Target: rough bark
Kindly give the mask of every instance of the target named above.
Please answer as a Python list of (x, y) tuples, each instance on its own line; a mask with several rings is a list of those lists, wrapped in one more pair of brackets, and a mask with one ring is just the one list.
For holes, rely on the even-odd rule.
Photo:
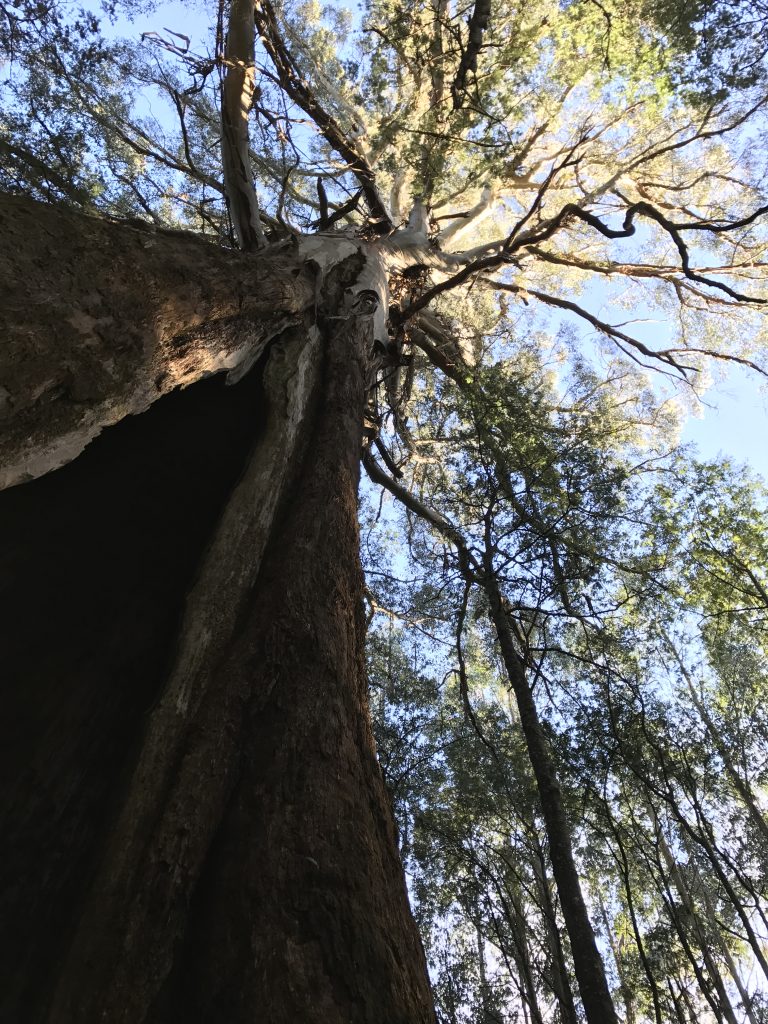
[[(36, 519), (4, 594), (33, 625), (8, 624), (9, 638), (19, 637), (2, 719), (9, 734), (7, 818), (0, 831), (11, 850), (1, 962), (10, 974), (0, 987), (0, 1017), (53, 1024), (88, 1020), (156, 1024), (270, 1021), (379, 1024), (434, 1021), (423, 951), (408, 908), (404, 879), (368, 722), (363, 657), (362, 579), (357, 550), (356, 487), (373, 319), (344, 311), (346, 287), (361, 268), (362, 255), (332, 273), (325, 293), (335, 319), (307, 317), (281, 334), (252, 373), (233, 389), (206, 382), (163, 400), (144, 415), (107, 431), (69, 466), (0, 495), (11, 533)], [(188, 261), (217, 269), (206, 250), (191, 242)], [(296, 293), (310, 271), (282, 269)], [(61, 530), (50, 506), (70, 508)], [(108, 267), (96, 286), (107, 295), (112, 281)], [(179, 402), (189, 404), (187, 420), (178, 415)], [(43, 543), (47, 516), (54, 536)]]
[(270, 338), (301, 317), (315, 303), (316, 268), (300, 260), (293, 248), (274, 248), (252, 257), (225, 251), (187, 234), (132, 228), (17, 197), (0, 196), (0, 303), (3, 343), (0, 353), (0, 489), (44, 473), (74, 458), (105, 426), (142, 411), (163, 395), (223, 369), (236, 376), (254, 362)]

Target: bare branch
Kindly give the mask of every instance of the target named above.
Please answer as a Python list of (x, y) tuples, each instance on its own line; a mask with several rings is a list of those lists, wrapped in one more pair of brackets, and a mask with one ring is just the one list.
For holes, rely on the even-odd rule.
[(379, 466), (368, 448), (364, 448), (362, 455), (362, 461), (368, 475), (373, 482), (386, 488), (407, 508), (432, 526), (454, 546), (467, 567), (472, 566), (480, 568), (471, 554), (464, 538), (459, 529), (437, 511), (427, 506), (401, 484), (387, 475)]
[(571, 312), (588, 322), (599, 331), (613, 340), (629, 346), (648, 358), (665, 362), (686, 377), (686, 370), (695, 370), (695, 367), (685, 366), (677, 362), (672, 352), (677, 350), (668, 350), (654, 351), (640, 341), (626, 334), (616, 327), (601, 320), (574, 302), (521, 286), (510, 283), (486, 279), (481, 282), (484, 286), (517, 294), (522, 297), (531, 296), (544, 304)]
[(682, 272), (688, 279), (721, 291), (738, 301), (768, 304), (768, 299), (743, 294), (712, 278), (703, 276), (691, 268), (688, 249), (680, 232), (691, 230), (706, 230), (719, 233), (739, 228), (768, 212), (768, 207), (761, 207), (748, 217), (730, 224), (709, 222), (690, 224), (673, 223), (649, 203), (642, 201), (630, 205), (626, 210), (622, 227), (618, 229), (609, 228), (597, 217), (575, 204), (566, 204), (557, 215), (542, 227), (521, 237), (516, 248), (537, 244), (551, 237), (571, 219), (578, 219), (592, 227), (605, 237), (612, 239), (621, 239), (633, 236), (636, 232), (636, 217), (644, 217), (654, 221), (669, 235), (676, 247), (680, 256)]
[[(344, 203), (337, 208), (332, 214), (328, 215), (326, 223), (326, 229), (331, 227), (338, 221), (354, 212), (356, 210), (362, 196), (362, 190), (358, 190)], [(312, 227), (320, 227), (320, 220), (312, 222)]]
[(614, 341), (628, 345), (647, 357), (667, 363), (686, 377), (686, 370), (696, 370), (697, 368), (680, 364), (675, 357), (687, 353), (702, 354), (719, 361), (732, 362), (749, 368), (764, 376), (768, 376), (768, 372), (756, 363), (746, 358), (713, 350), (686, 346), (655, 351), (649, 348), (637, 339), (626, 334), (617, 327), (602, 321), (574, 302), (531, 289), (509, 283), (485, 279), (481, 282), (484, 286), (535, 298), (545, 304), (571, 312), (583, 319)]
[(186, 113), (185, 106), (179, 93), (176, 89), (169, 89), (176, 108), (182, 134), (182, 138), (185, 157), (189, 166), (199, 178), (200, 174), (191, 155), (190, 143), (186, 123)]

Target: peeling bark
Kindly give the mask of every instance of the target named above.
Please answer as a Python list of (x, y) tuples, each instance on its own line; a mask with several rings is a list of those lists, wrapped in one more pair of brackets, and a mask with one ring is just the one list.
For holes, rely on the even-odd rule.
[(142, 411), (166, 393), (224, 369), (236, 376), (256, 360), (270, 338), (301, 317), (316, 301), (316, 273), (292, 252), (277, 248), (257, 257), (225, 252), (191, 235), (133, 229), (21, 198), (2, 196), (0, 200), (0, 320), (4, 342), (0, 354), (0, 489), (40, 475), (75, 458), (103, 427)]

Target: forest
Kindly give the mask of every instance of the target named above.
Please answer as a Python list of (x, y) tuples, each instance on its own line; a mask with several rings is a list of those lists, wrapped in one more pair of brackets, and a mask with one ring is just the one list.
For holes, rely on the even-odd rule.
[(704, 455), (680, 436), (734, 370), (757, 392), (768, 379), (768, 5), (765, 0), (278, 0), (0, 2), (0, 760), (0, 1022), (24, 1024), (768, 1024), (768, 492), (764, 479), (737, 459)]

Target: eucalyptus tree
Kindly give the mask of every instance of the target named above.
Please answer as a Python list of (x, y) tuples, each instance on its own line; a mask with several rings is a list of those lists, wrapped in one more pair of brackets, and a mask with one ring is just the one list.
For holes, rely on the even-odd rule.
[[(540, 1023), (552, 1017), (573, 1024), (578, 1019), (572, 989), (572, 961), (563, 940), (534, 783), (519, 730), (510, 727), (512, 711), (494, 673), (476, 651), (468, 657), (469, 691), (477, 699), (474, 727), (465, 715), (460, 687), (454, 672), (447, 676), (433, 706), (433, 728), (422, 733), (410, 759), (413, 767), (393, 792), (398, 820), (407, 815), (411, 820), (403, 829), (409, 836), (406, 858), (417, 919), (423, 936), (436, 989), (438, 1011), (449, 1018), (452, 1006), (474, 1014), (482, 1021), (529, 1019)], [(388, 718), (412, 724), (414, 690), (390, 692)], [(386, 765), (402, 745), (383, 729), (377, 715), (374, 725), (379, 749)], [(453, 981), (464, 978), (460, 1001)]]
[[(96, 18), (61, 5), (3, 4), (2, 203), (3, 350), (0, 383), (3, 536), (15, 541), (5, 578), (8, 784), (3, 836), (13, 852), (4, 898), (3, 1014), (31, 1021), (312, 1020), (429, 1021), (434, 1014), (420, 941), (410, 918), (395, 834), (367, 720), (356, 498), (361, 442), (374, 446), (395, 476), (401, 455), (386, 442), (389, 413), (404, 453), (419, 466), (419, 439), (409, 427), (410, 404), (426, 373), (473, 386), (498, 337), (552, 309), (598, 334), (627, 359), (694, 382), (707, 356), (754, 365), (764, 330), (764, 170), (756, 147), (767, 96), (759, 81), (705, 103), (676, 94), (668, 31), (591, 4), (544, 2), (495, 10), (479, 0), (470, 13), (442, 4), (371, 2), (358, 29), (339, 10), (234, 0), (213, 11), (210, 41), (195, 47), (180, 26), (147, 28), (142, 48), (102, 37)], [(674, 311), (669, 332), (654, 338), (595, 312), (578, 293), (600, 281), (602, 301)], [(578, 982), (590, 1021), (612, 1019), (593, 941)], [(527, 664), (526, 631), (516, 632), (499, 593), (486, 591), (510, 666)], [(589, 576), (590, 553), (579, 539), (565, 568), (545, 536), (553, 592)], [(537, 517), (573, 494), (540, 492), (537, 474), (525, 484)], [(467, 430), (447, 415), (440, 428), (467, 440)], [(488, 442), (493, 433), (475, 412), (472, 428)], [(135, 13), (140, 5), (113, 3), (106, 13)]]

